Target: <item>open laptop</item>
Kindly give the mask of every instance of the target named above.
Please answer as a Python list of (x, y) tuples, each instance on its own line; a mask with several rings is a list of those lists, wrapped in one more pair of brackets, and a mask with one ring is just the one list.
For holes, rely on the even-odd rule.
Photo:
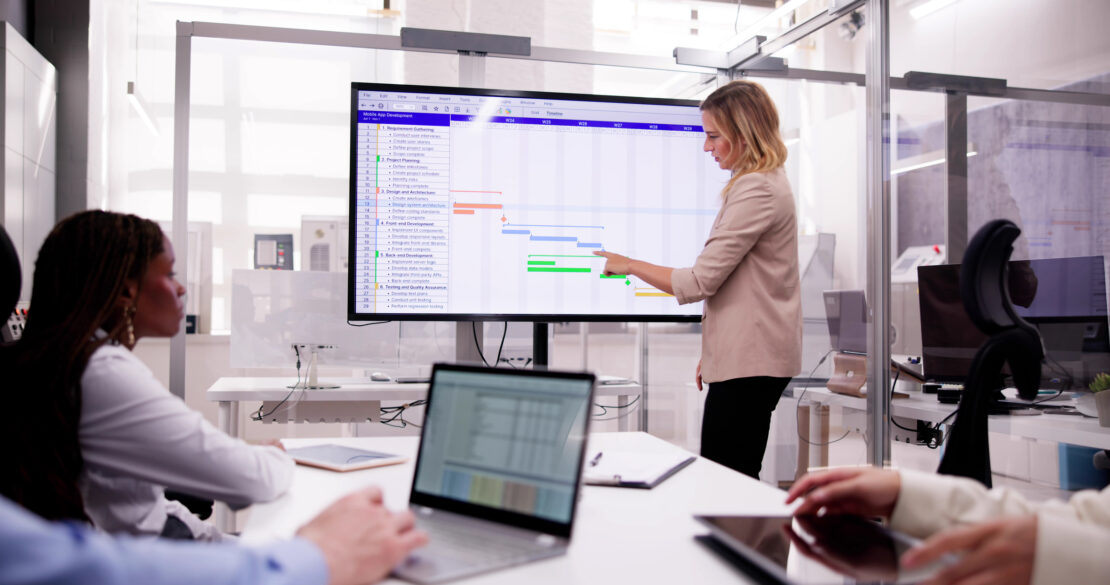
[(867, 354), (867, 334), (868, 310), (863, 290), (830, 290), (823, 293), (828, 327), (832, 349), (843, 353), (863, 355)]
[[(843, 384), (833, 383), (829, 386), (830, 390), (856, 396), (865, 396), (858, 389), (857, 383), (861, 384), (866, 376), (866, 362), (851, 359), (851, 356), (867, 356), (867, 328), (870, 321), (870, 312), (863, 290), (829, 290), (823, 292), (831, 349), (850, 357), (839, 360), (848, 364), (844, 367), (851, 371), (860, 379), (845, 380)], [(896, 368), (903, 374), (919, 381), (924, 381), (919, 358), (909, 361), (909, 356), (892, 356), (891, 367)], [(836, 366), (837, 358), (833, 358)], [(857, 364), (863, 364), (862, 368)]]
[(429, 545), (414, 552), (393, 571), (396, 576), (419, 583), (437, 583), (563, 554), (569, 545), (580, 486), (595, 379), (593, 374), (503, 369), (437, 364), (433, 369), (427, 397), (428, 402), (410, 498), (418, 527), (429, 534)]

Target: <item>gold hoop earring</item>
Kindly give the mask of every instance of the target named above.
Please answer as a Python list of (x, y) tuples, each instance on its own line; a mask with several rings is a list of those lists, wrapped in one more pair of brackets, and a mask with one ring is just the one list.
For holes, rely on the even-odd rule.
[(127, 333), (128, 343), (128, 347), (130, 348), (134, 346), (136, 341), (135, 339), (133, 317), (136, 312), (136, 308), (132, 305), (130, 305), (124, 309), (124, 315)]

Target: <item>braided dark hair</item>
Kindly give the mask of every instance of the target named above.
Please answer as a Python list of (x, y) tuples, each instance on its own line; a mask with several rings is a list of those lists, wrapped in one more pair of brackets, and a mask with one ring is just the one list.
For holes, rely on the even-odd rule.
[[(164, 251), (163, 234), (157, 223), (131, 215), (95, 210), (75, 214), (57, 224), (42, 245), (35, 266), (30, 307), (23, 337), (14, 346), (3, 348), (0, 361), (11, 381), (4, 389), (14, 404), (11, 420), (0, 425), (0, 438), (9, 448), (0, 467), (0, 493), (47, 519), (76, 519), (88, 521), (77, 484), (83, 465), (78, 436), (81, 407), (80, 379), (92, 353), (105, 343), (122, 342), (127, 330), (120, 301), (129, 280), (140, 286), (151, 261)], [(108, 333), (99, 337), (97, 330)]]

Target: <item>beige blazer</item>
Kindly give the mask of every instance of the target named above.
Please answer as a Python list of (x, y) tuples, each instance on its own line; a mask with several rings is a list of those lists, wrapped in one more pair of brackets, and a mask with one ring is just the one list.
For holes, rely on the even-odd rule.
[(705, 245), (693, 267), (674, 269), (671, 282), (676, 298), (681, 305), (705, 299), (702, 321), (702, 378), (709, 383), (754, 376), (793, 377), (801, 371), (802, 320), (798, 260), (796, 212), (792, 192), (783, 168), (768, 172), (747, 174), (737, 179), (724, 195), (724, 200)]
[(924, 538), (948, 528), (982, 522), (1005, 516), (1036, 514), (1038, 521), (1031, 585), (1053, 585), (1063, 583), (1106, 583), (1110, 577), (1110, 489), (1077, 491), (1067, 502), (1055, 500), (1037, 503), (1029, 502), (1016, 492), (1006, 488), (987, 489), (977, 482), (964, 478), (901, 470), (901, 490), (891, 518), (891, 527), (917, 537)]

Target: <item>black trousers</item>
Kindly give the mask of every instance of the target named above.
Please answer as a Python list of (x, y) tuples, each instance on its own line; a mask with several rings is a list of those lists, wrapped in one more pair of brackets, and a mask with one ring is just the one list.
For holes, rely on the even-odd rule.
[(705, 403), (701, 435), (701, 455), (746, 475), (758, 479), (767, 442), (771, 415), (791, 378), (784, 378), (760, 376), (734, 379), (708, 384), (708, 393)]

